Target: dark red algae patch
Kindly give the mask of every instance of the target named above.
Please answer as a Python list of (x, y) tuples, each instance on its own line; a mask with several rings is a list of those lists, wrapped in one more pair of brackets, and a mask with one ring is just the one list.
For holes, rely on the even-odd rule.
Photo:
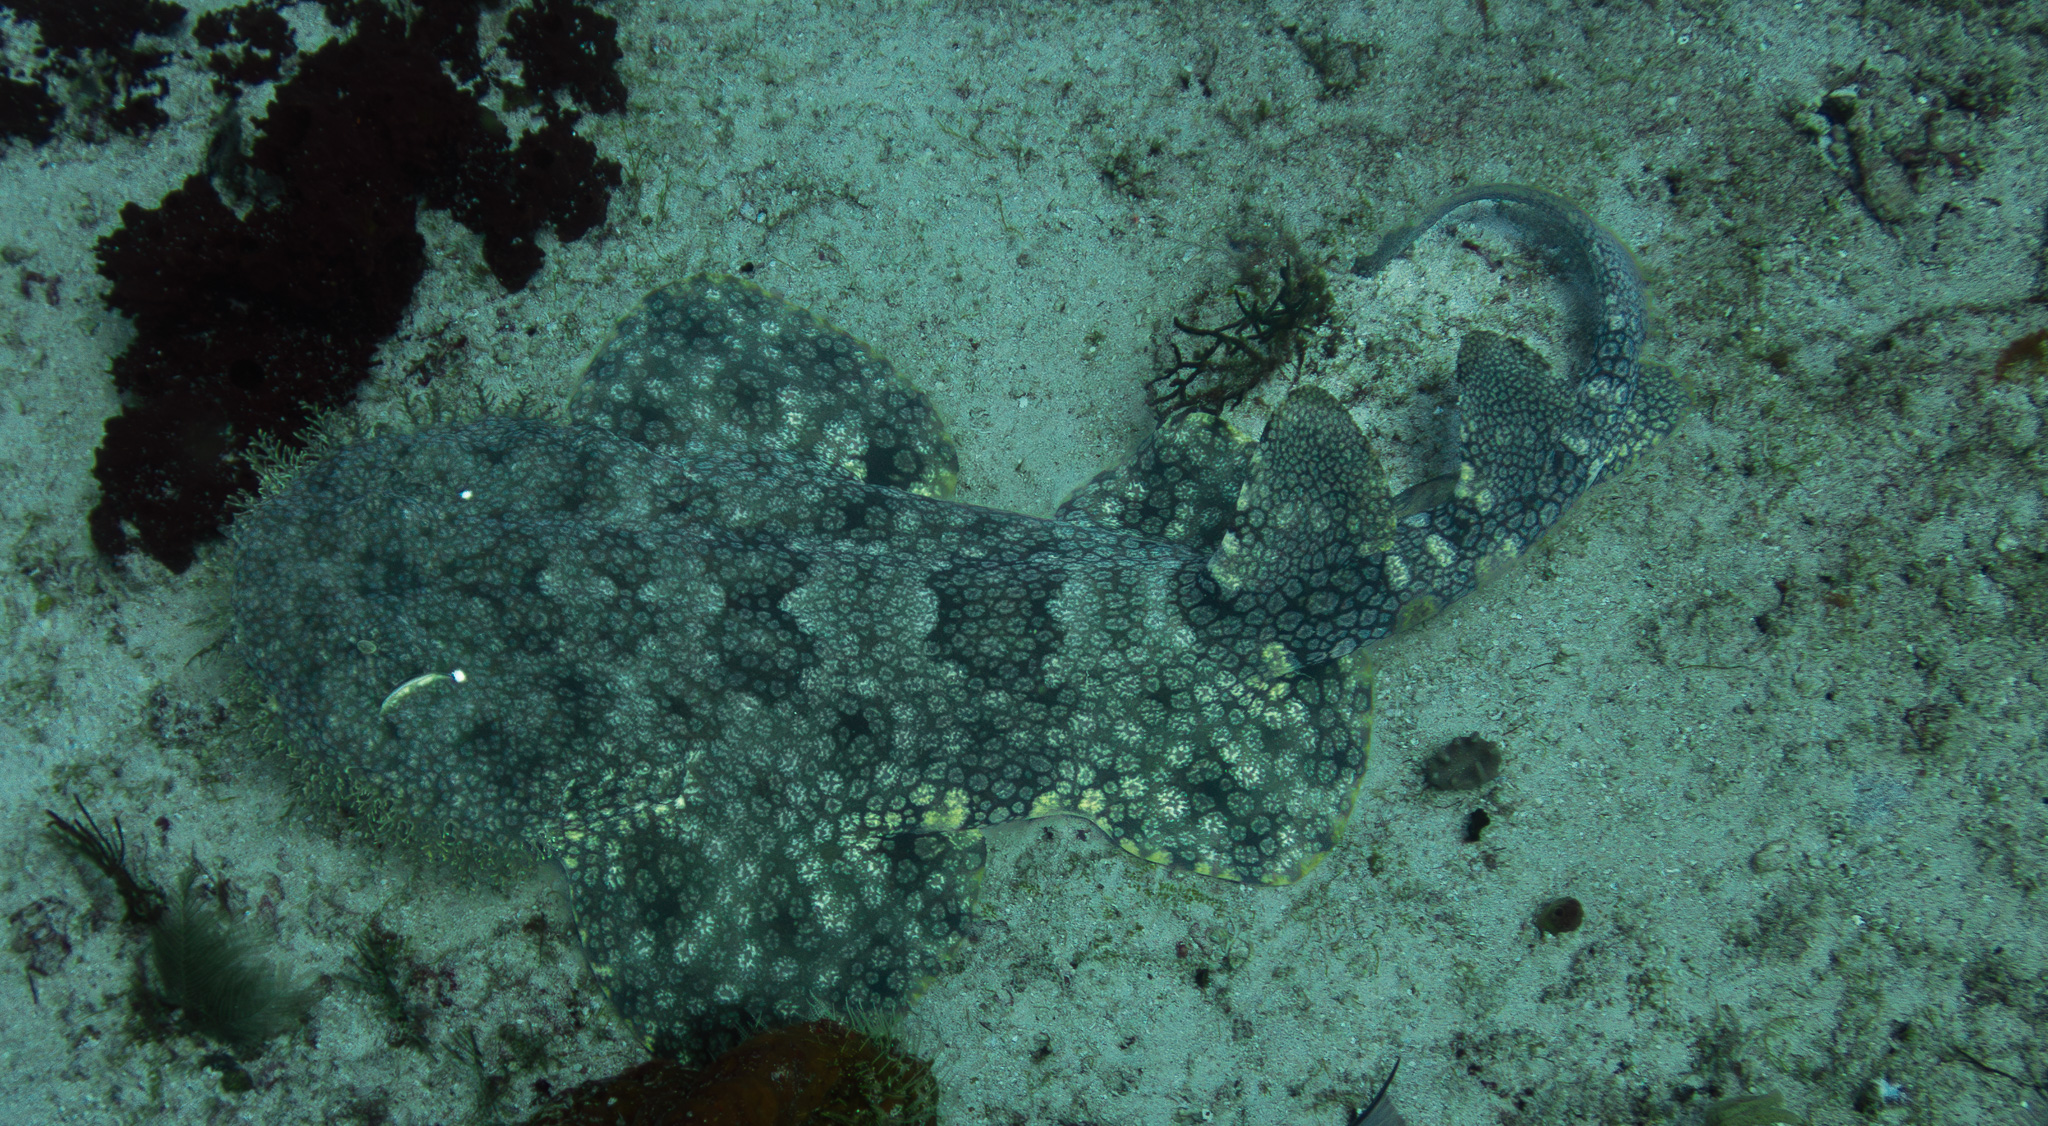
[(197, 44), (210, 49), (205, 65), (217, 75), (213, 83), (216, 94), (231, 95), (248, 85), (275, 80), (281, 76), (284, 62), (296, 54), (296, 42), (288, 23), (275, 8), (259, 2), (207, 13), (194, 22), (193, 35)]
[[(94, 543), (108, 555), (140, 548), (177, 572), (189, 567), (200, 544), (220, 534), (230, 499), (257, 484), (245, 452), (259, 433), (298, 446), (300, 430), (317, 414), (344, 404), (365, 376), (377, 345), (395, 331), (426, 265), (416, 219), (420, 207), (444, 209), (483, 237), (485, 262), (506, 290), (522, 289), (544, 263), (535, 236), (544, 225), (569, 242), (603, 222), (621, 168), (572, 131), (580, 111), (623, 106), (614, 20), (579, 5), (543, 0), (542, 16), (511, 20), (506, 52), (523, 63), (524, 87), (503, 83), (509, 104), (534, 104), (539, 87), (545, 125), (516, 137), (478, 100), (490, 87), (476, 39), (481, 0), (444, 0), (412, 6), (410, 21), (375, 0), (326, 0), (328, 19), (352, 34), (298, 60), (296, 74), (277, 91), (245, 157), (230, 134), (217, 143), (208, 173), (195, 173), (154, 208), (124, 206), (121, 228), (98, 243), (100, 273), (112, 282), (107, 304), (133, 319), (137, 336), (112, 366), (126, 409), (107, 423), (95, 470), (103, 495), (90, 520)], [(251, 6), (203, 23), (195, 32), (221, 49), (208, 61), (224, 86), (256, 78), (294, 55), (289, 33)]]
[(40, 43), (27, 80), (0, 79), (0, 140), (17, 137), (38, 145), (49, 141), (66, 108), (50, 94), (52, 77), (79, 102), (72, 108), (87, 118), (78, 125), (87, 132), (147, 133), (169, 120), (158, 103), (169, 87), (155, 72), (169, 62), (169, 51), (136, 44), (138, 38), (168, 36), (182, 24), (188, 12), (183, 7), (165, 0), (0, 0), (0, 7), (11, 11), (17, 20), (37, 25)]
[(45, 85), (39, 81), (19, 80), (0, 76), (0, 142), (20, 138), (32, 145), (42, 145), (54, 136), (54, 127), (63, 109), (48, 93)]
[[(569, 0), (535, 0), (531, 7), (513, 12), (508, 18), (507, 54), (520, 64), (528, 87), (536, 96), (550, 99), (562, 93), (598, 112), (615, 112), (625, 109), (627, 91), (614, 66), (624, 56), (616, 41), (614, 20)], [(562, 50), (564, 44), (586, 44), (586, 49)]]

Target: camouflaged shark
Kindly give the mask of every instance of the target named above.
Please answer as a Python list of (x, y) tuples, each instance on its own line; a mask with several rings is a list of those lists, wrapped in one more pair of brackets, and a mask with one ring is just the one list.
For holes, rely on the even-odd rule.
[(694, 1051), (716, 1051), (755, 1020), (799, 1017), (816, 1000), (860, 1008), (914, 995), (968, 921), (983, 854), (981, 827), (1059, 813), (1087, 818), (1135, 856), (1225, 879), (1284, 885), (1309, 871), (1343, 835), (1366, 763), (1374, 696), (1362, 646), (1431, 616), (1527, 550), (1576, 500), (1671, 428), (1684, 399), (1668, 370), (1637, 359), (1645, 335), (1643, 285), (1627, 250), (1566, 201), (1526, 188), (1485, 187), (1451, 198), (1361, 266), (1376, 271), (1453, 210), (1490, 205), (1542, 252), (1584, 305), (1584, 361), (1562, 378), (1519, 341), (1474, 332), (1459, 352), (1459, 471), (1396, 497), (1356, 424), (1324, 390), (1295, 389), (1253, 443), (1210, 414), (1176, 418), (1046, 520), (947, 501), (957, 462), (926, 399), (854, 338), (742, 280), (703, 276), (658, 290), (625, 318), (585, 372), (564, 422), (501, 418), (360, 442), (302, 471), (247, 512), (234, 530), (236, 640), (303, 753), (375, 793), (391, 815), (562, 861), (586, 949), (620, 1012), (655, 1038)]

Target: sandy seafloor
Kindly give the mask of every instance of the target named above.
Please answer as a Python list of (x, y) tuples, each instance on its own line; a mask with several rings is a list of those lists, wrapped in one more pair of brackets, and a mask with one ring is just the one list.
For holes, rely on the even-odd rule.
[[(1150, 427), (1142, 389), (1169, 318), (1235, 270), (1230, 244), (1260, 223), (1284, 224), (1335, 279), (1343, 348), (1261, 389), (1242, 422), (1307, 380), (1346, 394), (1402, 486), (1441, 463), (1447, 402), (1415, 389), (1445, 382), (1466, 328), (1522, 332), (1548, 296), (1527, 268), (1439, 239), (1370, 284), (1345, 269), (1436, 196), (1470, 182), (1537, 183), (1575, 199), (1638, 253), (1657, 314), (1649, 350), (1689, 377), (1699, 406), (1670, 440), (1577, 510), (1520, 569), (1416, 633), (1382, 643), (1377, 740), (1349, 840), (1297, 886), (1249, 889), (1147, 867), (1069, 820), (1017, 826), (993, 837), (982, 936), (912, 1010), (904, 1031), (937, 1061), (946, 1124), (1341, 1124), (1399, 1058), (1398, 1105), (1413, 1124), (1700, 1122), (1714, 1096), (1776, 1091), (1803, 1122), (2037, 1123), (2048, 1073), (2048, 934), (2043, 631), (2048, 628), (2048, 369), (2007, 346), (2048, 326), (2043, 248), (2048, 191), (2043, 19), (2017, 4), (1595, 4), (616, 4), (631, 109), (579, 127), (625, 169), (607, 221), (509, 297), (479, 267), (479, 240), (430, 214), (431, 270), (360, 409), (380, 418), (439, 339), (469, 335), (442, 384), (561, 396), (617, 315), (661, 282), (753, 262), (755, 279), (871, 341), (932, 396), (962, 451), (961, 499), (1043, 515)], [(147, 559), (99, 559), (85, 533), (100, 426), (117, 405), (106, 370), (130, 329), (102, 305), (91, 251), (129, 200), (151, 206), (200, 163), (220, 101), (189, 63), (170, 72), (172, 125), (146, 140), (8, 147), (0, 164), (0, 244), (34, 257), (0, 271), (0, 446), (4, 708), (0, 708), (0, 908), (12, 946), (0, 990), (0, 1121), (459, 1123), (524, 1116), (542, 1079), (558, 1090), (639, 1058), (568, 941), (566, 908), (542, 873), (490, 884), (349, 830), (299, 803), (222, 651), (223, 553), (176, 577)], [(197, 859), (307, 977), (330, 975), (307, 1026), (246, 1065), (256, 1089), (227, 1094), (194, 1039), (137, 1040), (129, 998), (142, 952), (108, 890), (45, 841), (41, 812), (75, 794), (124, 822), (160, 878)], [(412, 941), (432, 1053), (397, 1048), (366, 995), (333, 978), (371, 914)], [(1476, 794), (1425, 791), (1416, 764), (1448, 738), (1476, 731), (1504, 745), (1505, 772)], [(1531, 913), (1562, 894), (1586, 904), (1580, 931), (1543, 937)], [(450, 1048), (470, 1030), (508, 1095), (480, 1109), (477, 1070)], [(47, 924), (70, 949), (33, 972), (25, 934)], [(1877, 1077), (1904, 1090), (1900, 1106), (1856, 1109)], [(289, 10), (307, 51), (326, 33), (308, 5)], [(55, 307), (16, 273), (63, 277)], [(1478, 844), (1463, 839), (1475, 808), (1492, 819)]]

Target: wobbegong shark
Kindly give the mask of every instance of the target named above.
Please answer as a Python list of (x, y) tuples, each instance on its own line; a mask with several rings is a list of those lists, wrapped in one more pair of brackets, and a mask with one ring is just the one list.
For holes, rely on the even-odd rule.
[(1278, 886), (1305, 875), (1342, 838), (1363, 779), (1374, 709), (1367, 645), (1428, 619), (1527, 552), (1585, 491), (1615, 475), (1673, 425), (1686, 399), (1669, 370), (1644, 360), (1644, 286), (1627, 249), (1570, 203), (1534, 189), (1491, 186), (1460, 193), (1384, 241), (1360, 272), (1376, 272), (1454, 211), (1484, 206), (1511, 223), (1577, 297), (1581, 358), (1559, 374), (1521, 341), (1475, 331), (1460, 348), (1457, 472), (1396, 495), (1353, 418), (1325, 390), (1300, 386), (1273, 412), (1257, 442), (1210, 413), (1169, 419), (1122, 465), (1098, 475), (1048, 519), (951, 502), (957, 459), (927, 398), (854, 337), (748, 282), (704, 275), (656, 290), (625, 317), (585, 370), (562, 421), (503, 417), (373, 438), (332, 452), (265, 492), (233, 530), (233, 637), (302, 756), (374, 798), (388, 818), (561, 862), (586, 953), (618, 1010), (654, 1042), (715, 1052), (761, 1020), (801, 1019), (816, 999), (850, 1009), (898, 1004), (932, 978), (970, 918), (989, 825), (1057, 814), (1084, 817), (1135, 857), (1223, 879)]

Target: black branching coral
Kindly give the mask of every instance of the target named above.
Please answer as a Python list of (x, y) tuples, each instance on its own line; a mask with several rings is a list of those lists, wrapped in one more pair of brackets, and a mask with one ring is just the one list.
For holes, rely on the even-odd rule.
[(505, 418), (376, 439), (341, 450), (263, 499), (235, 527), (235, 640), (305, 754), (366, 787), (392, 816), (564, 861), (586, 947), (620, 1010), (653, 1038), (702, 1054), (729, 1046), (757, 1022), (797, 1017), (814, 1002), (876, 1008), (915, 994), (962, 931), (983, 859), (983, 826), (1064, 812), (1089, 819), (1135, 856), (1221, 878), (1284, 885), (1313, 868), (1345, 831), (1366, 759), (1373, 687), (1358, 647), (1426, 618), (1531, 546), (1587, 486), (1613, 473), (1670, 427), (1682, 400), (1668, 370), (1640, 362), (1641, 286), (1624, 249), (1567, 203), (1520, 188), (1462, 197), (1570, 236), (1568, 269), (1598, 288), (1584, 366), (1560, 379), (1519, 343), (1481, 334), (1464, 346), (1461, 480), (1431, 507), (1399, 519), (1385, 479), (1352, 418), (1323, 390), (1296, 389), (1254, 442), (1202, 411), (1165, 423), (1137, 459), (1094, 480), (1050, 520), (948, 502), (955, 459), (926, 401), (868, 348), (802, 310), (735, 278), (696, 278), (657, 291), (626, 317), (586, 371), (563, 423)]
[(164, 917), (169, 905), (168, 899), (161, 888), (139, 875), (129, 861), (125, 830), (117, 817), (113, 821), (112, 835), (102, 828), (80, 800), (73, 798), (80, 816), (75, 821), (48, 809), (46, 829), (51, 839), (64, 850), (89, 863), (113, 883), (124, 904), (124, 923), (153, 926)]
[[(380, 343), (395, 331), (426, 265), (415, 219), (420, 208), (441, 208), (482, 236), (484, 263), (509, 291), (523, 288), (542, 266), (541, 228), (571, 242), (602, 223), (621, 169), (573, 131), (579, 108), (622, 108), (615, 20), (565, 0), (548, 0), (511, 16), (506, 51), (521, 62), (528, 89), (508, 89), (542, 111), (543, 125), (514, 138), (478, 97), (492, 84), (478, 47), (479, 0), (412, 5), (409, 19), (376, 0), (326, 0), (328, 19), (352, 33), (297, 61), (296, 74), (276, 91), (246, 150), (232, 130), (223, 134), (206, 173), (193, 175), (154, 207), (124, 206), (121, 228), (99, 243), (100, 272), (112, 282), (107, 303), (133, 320), (137, 337), (113, 364), (114, 383), (128, 405), (108, 423), (95, 466), (103, 497), (90, 518), (94, 543), (110, 555), (140, 548), (176, 571), (189, 566), (199, 545), (218, 534), (232, 498), (257, 487), (247, 451), (260, 434), (291, 448), (311, 418), (348, 402)], [(254, 11), (203, 21), (198, 34), (219, 47), (208, 63), (226, 84), (263, 77), (293, 53), (288, 29)]]

